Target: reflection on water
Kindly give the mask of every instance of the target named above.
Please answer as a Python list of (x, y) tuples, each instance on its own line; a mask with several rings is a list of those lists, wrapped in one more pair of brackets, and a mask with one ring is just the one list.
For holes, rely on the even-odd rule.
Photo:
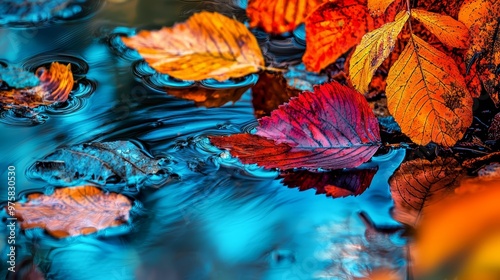
[[(170, 158), (172, 171), (179, 176), (160, 188), (150, 187), (132, 194), (136, 200), (130, 225), (102, 231), (94, 235), (55, 240), (38, 228), (17, 235), (19, 261), (30, 254), (49, 279), (349, 279), (359, 277), (378, 266), (390, 265), (396, 268), (404, 268), (404, 241), (396, 235), (389, 236), (393, 251), (375, 250), (359, 213), (364, 211), (377, 227), (398, 228), (398, 224), (390, 218), (389, 210), (392, 205), (387, 180), (405, 156), (402, 149), (376, 158), (369, 164), (379, 168), (369, 189), (360, 196), (337, 199), (314, 195), (314, 190), (300, 192), (286, 187), (277, 178), (277, 172), (264, 170), (254, 165), (245, 165), (209, 144), (206, 136), (250, 131), (255, 125), (250, 92), (246, 92), (239, 101), (216, 108), (196, 107), (193, 102), (179, 99), (148, 87), (134, 75), (131, 60), (117, 56), (115, 50), (108, 45), (108, 35), (122, 25), (145, 26), (171, 24), (180, 18), (185, 1), (109, 1), (94, 17), (28, 29), (0, 28), (0, 61), (28, 68), (35, 64), (46, 64), (48, 56), (63, 60), (69, 58), (82, 58), (83, 64), (75, 63), (74, 72), (82, 77), (71, 102), (48, 108), (36, 117), (43, 118), (37, 126), (12, 126), (12, 112), (2, 112), (0, 152), (0, 178), (6, 178), (7, 166), (14, 165), (18, 171), (16, 182), (19, 197), (35, 191), (49, 191), (53, 188), (42, 181), (29, 180), (24, 173), (30, 165), (59, 148), (94, 141), (131, 140), (141, 142), (150, 155)], [(0, 249), (5, 251), (6, 230), (0, 230)], [(7, 192), (1, 191), (0, 201), (5, 201)]]

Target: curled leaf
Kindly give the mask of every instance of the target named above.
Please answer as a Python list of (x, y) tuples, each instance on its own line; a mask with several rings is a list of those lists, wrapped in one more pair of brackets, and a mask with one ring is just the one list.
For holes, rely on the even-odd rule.
[(264, 59), (256, 39), (250, 31), (240, 22), (217, 13), (201, 12), (190, 17), (186, 22), (177, 24), (172, 27), (165, 27), (156, 31), (142, 31), (135, 36), (128, 38), (123, 36), (122, 41), (129, 47), (137, 50), (150, 66), (157, 71), (182, 80), (202, 80), (211, 78), (222, 81), (232, 78), (239, 78), (258, 71), (264, 67)]
[(318, 6), (324, 1), (322, 0), (278, 0), (274, 1), (264, 0), (248, 0), (247, 14), (250, 19), (250, 27), (262, 27), (267, 32), (277, 34), (292, 31), (300, 24), (303, 23), (305, 18)]
[(463, 173), (458, 162), (452, 158), (438, 158), (431, 162), (424, 159), (417, 159), (402, 163), (400, 167), (391, 178), (389, 183), (391, 192), (395, 205), (393, 212), (394, 218), (400, 222), (414, 227), (418, 224), (425, 208), (443, 199), (448, 195), (453, 193), (454, 189), (458, 186), (463, 175)]
[(451, 58), (436, 49), (415, 35), (411, 35), (411, 39), (389, 72), (386, 91), (389, 110), (405, 134), (414, 142), (420, 145), (425, 145), (432, 142), (449, 147), (454, 145), (463, 135), (472, 122), (472, 109), (473, 101), (464, 80), (455, 63)]
[(380, 137), (378, 123), (367, 102), (361, 94), (349, 88), (336, 83), (328, 83), (315, 88), (315, 92), (305, 92), (293, 99), (287, 104), (272, 112), (270, 117), (265, 117), (259, 120), (260, 125), (255, 135), (247, 134), (239, 134), (228, 136), (214, 136), (209, 138), (215, 146), (231, 150), (231, 155), (239, 157), (243, 163), (256, 163), (264, 167), (288, 169), (297, 167), (338, 169), (356, 167), (368, 160), (377, 150), (380, 144)]
[(362, 93), (368, 92), (370, 82), (377, 69), (390, 54), (394, 48), (398, 36), (409, 17), (409, 14), (405, 11), (401, 11), (396, 17), (396, 21), (388, 23), (379, 28), (364, 35), (360, 43), (356, 48), (350, 59), (350, 65), (349, 72), (350, 78), (355, 88)]
[(327, 172), (315, 172), (304, 170), (289, 172), (284, 172), (279, 175), (283, 178), (283, 183), (289, 187), (297, 187), (302, 191), (310, 189), (315, 189), (317, 194), (325, 194), (334, 198), (337, 198), (349, 196), (356, 196), (362, 194), (369, 186), (378, 169), (378, 168), (357, 169), (349, 169), (335, 170)]
[(412, 9), (412, 16), (418, 20), (430, 31), (443, 43), (452, 47), (460, 48), (464, 49), (468, 48), (469, 44), (469, 31), (465, 25), (449, 16), (434, 13), (419, 9)]
[(93, 186), (81, 186), (72, 188), (62, 188), (56, 189), (52, 195), (34, 194), (28, 195), (28, 201), (24, 203), (16, 203), (16, 217), (22, 220), (21, 225), (22, 229), (28, 229), (38, 227), (46, 229), (48, 233), (55, 237), (61, 238), (63, 237), (89, 234), (106, 228), (120, 225), (128, 221), (131, 207), (131, 201), (126, 197), (120, 194), (114, 193), (105, 193), (101, 190)]
[(51, 64), (50, 69), (43, 67), (38, 68), (35, 73), (41, 83), (37, 86), (30, 88), (17, 89), (13, 88), (2, 91), (0, 91), (0, 103), (2, 103), (5, 108), (22, 107), (28, 107), (33, 108), (42, 105), (48, 105), (57, 102), (62, 102), (66, 101), (70, 93), (73, 88), (74, 80), (71, 70), (70, 64), (65, 65), (55, 62)]

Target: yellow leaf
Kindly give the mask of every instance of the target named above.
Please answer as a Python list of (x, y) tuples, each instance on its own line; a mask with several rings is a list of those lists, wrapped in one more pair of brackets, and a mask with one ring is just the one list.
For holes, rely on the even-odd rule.
[(368, 92), (370, 82), (376, 70), (390, 54), (394, 48), (398, 36), (409, 17), (408, 13), (402, 10), (396, 17), (395, 21), (388, 23), (377, 29), (364, 35), (360, 43), (356, 48), (350, 60), (349, 75), (354, 87), (362, 93)]
[(472, 110), (473, 100), (467, 89), (464, 79), (454, 61), (449, 57), (415, 35), (411, 35), (411, 39), (396, 62), (392, 67), (388, 75), (386, 91), (389, 111), (394, 117), (404, 133), (416, 144), (425, 145), (431, 142), (448, 147), (452, 146), (461, 138), (472, 121)]
[(388, 6), (394, 2), (396, 0), (368, 0), (368, 8), (371, 14), (371, 15), (376, 16), (382, 15), (386, 10)]
[(250, 31), (240, 22), (217, 13), (203, 12), (192, 15), (186, 22), (177, 24), (172, 27), (165, 27), (156, 31), (142, 31), (138, 34), (130, 38), (125, 37), (121, 38), (127, 46), (137, 50), (150, 66), (159, 72), (184, 80), (202, 80), (211, 78), (222, 81), (232, 78), (242, 77), (258, 71), (264, 67), (264, 59), (256, 39)]
[(439, 14), (430, 12), (423, 10), (417, 9), (413, 9), (411, 12), (412, 16), (418, 20), (443, 43), (452, 47), (458, 48), (467, 49), (469, 45), (469, 32), (467, 27), (462, 23), (456, 20), (449, 16)]

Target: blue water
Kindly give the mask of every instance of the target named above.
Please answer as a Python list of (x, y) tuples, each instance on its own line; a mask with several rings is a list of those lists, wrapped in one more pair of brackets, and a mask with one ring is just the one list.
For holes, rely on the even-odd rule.
[[(17, 232), (18, 260), (31, 256), (48, 279), (339, 279), (355, 279), (378, 267), (393, 267), (405, 275), (404, 240), (396, 234), (377, 232), (360, 217), (361, 212), (378, 228), (396, 228), (400, 225), (389, 216), (392, 202), (387, 181), (406, 155), (404, 150), (393, 150), (387, 154), (376, 157), (366, 165), (379, 167), (370, 187), (361, 196), (337, 199), (315, 194), (314, 189), (302, 192), (285, 186), (278, 180), (276, 171), (265, 170), (253, 165), (245, 165), (210, 144), (206, 137), (210, 135), (249, 132), (256, 124), (249, 90), (238, 101), (216, 108), (196, 107), (193, 102), (175, 98), (153, 88), (134, 73), (134, 60), (118, 55), (109, 42), (109, 36), (121, 26), (169, 25), (178, 20), (185, 3), (165, 1), (154, 8), (154, 1), (126, 1), (122, 3), (109, 2), (93, 14), (82, 19), (67, 21), (61, 20), (30, 28), (16, 26), (0, 27), (0, 61), (17, 67), (34, 68), (54, 60), (74, 63), (78, 84), (71, 100), (61, 105), (38, 109), (28, 114), (2, 112), (0, 118), (1, 143), (0, 180), (6, 180), (7, 166), (12, 165), (17, 169), (16, 186), (19, 199), (32, 192), (49, 193), (56, 187), (32, 178), (27, 170), (36, 161), (59, 148), (94, 141), (130, 140), (142, 145), (152, 156), (170, 157), (172, 171), (178, 176), (159, 188), (147, 188), (125, 192), (135, 200), (130, 224), (88, 235), (57, 240), (38, 229)], [(0, 229), (0, 250), (5, 251), (6, 228)], [(7, 193), (1, 186), (0, 201), (6, 201)], [(2, 260), (0, 277), (5, 276), (5, 262)]]

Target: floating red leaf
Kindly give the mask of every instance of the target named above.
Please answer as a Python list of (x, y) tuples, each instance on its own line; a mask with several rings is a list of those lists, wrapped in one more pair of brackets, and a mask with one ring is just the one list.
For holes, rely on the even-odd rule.
[(299, 167), (310, 168), (327, 168), (332, 169), (353, 168), (370, 159), (377, 150), (380, 143), (380, 137), (378, 123), (367, 102), (362, 95), (352, 89), (334, 82), (322, 85), (315, 88), (314, 92), (305, 92), (273, 112), (270, 117), (265, 117), (259, 120), (260, 124), (255, 135), (247, 134), (239, 134), (228, 136), (216, 136), (210, 137), (213, 144), (221, 148), (229, 149), (232, 155), (240, 158), (243, 163), (255, 163), (267, 168), (277, 168), (286, 169)]
[(297, 187), (302, 191), (310, 189), (316, 189), (316, 194), (324, 194), (336, 198), (354, 195), (355, 196), (362, 194), (370, 185), (372, 180), (378, 169), (375, 166), (374, 168), (360, 169), (351, 169), (335, 170), (327, 172), (315, 172), (304, 170), (293, 172), (286, 172), (279, 174), (283, 179), (283, 183), (289, 187)]

